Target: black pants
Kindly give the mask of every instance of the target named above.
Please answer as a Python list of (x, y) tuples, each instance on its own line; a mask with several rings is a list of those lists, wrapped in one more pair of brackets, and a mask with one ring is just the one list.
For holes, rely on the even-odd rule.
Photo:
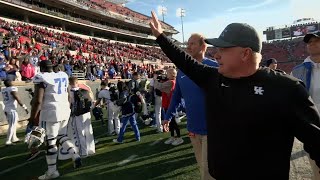
[[(174, 137), (174, 132), (176, 132), (177, 137), (180, 138), (180, 130), (178, 124), (176, 123), (175, 116), (173, 116), (173, 118), (171, 120), (169, 124), (169, 130), (171, 134), (171, 137)], [(165, 112), (167, 112), (167, 109), (164, 109)]]

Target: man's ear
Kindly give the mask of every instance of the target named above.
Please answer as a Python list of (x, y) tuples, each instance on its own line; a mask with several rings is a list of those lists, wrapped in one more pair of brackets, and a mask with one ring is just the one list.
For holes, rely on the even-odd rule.
[(252, 53), (253, 53), (251, 49), (249, 48), (245, 48), (245, 49), (242, 54), (242, 57), (241, 58), (243, 62), (245, 62), (251, 59)]

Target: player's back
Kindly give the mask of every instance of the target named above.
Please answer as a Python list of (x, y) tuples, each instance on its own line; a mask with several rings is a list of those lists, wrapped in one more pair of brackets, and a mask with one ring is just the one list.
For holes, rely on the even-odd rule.
[(69, 84), (68, 80), (68, 76), (66, 73), (62, 72), (55, 73), (53, 72), (44, 72), (46, 73), (41, 73), (37, 75), (34, 79), (34, 83), (37, 84), (43, 83), (43, 85), (45, 88), (43, 100), (41, 110), (54, 110), (66, 108), (69, 108), (68, 93), (67, 89)]
[(13, 96), (12, 96), (11, 92), (19, 90), (17, 88), (17, 87), (12, 86), (10, 87), (6, 87), (1, 89), (2, 94), (3, 98), (3, 101), (5, 106), (4, 111), (7, 112), (12, 110), (16, 110), (17, 106), (17, 102)]

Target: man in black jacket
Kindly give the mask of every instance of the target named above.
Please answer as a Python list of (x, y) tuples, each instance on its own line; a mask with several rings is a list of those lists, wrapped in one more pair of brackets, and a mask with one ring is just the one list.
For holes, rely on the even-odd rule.
[[(218, 38), (206, 40), (218, 48), (215, 58), (219, 64), (219, 68), (211, 67), (199, 63), (173, 43), (164, 35), (160, 24), (153, 11), (153, 20), (150, 24), (151, 30), (157, 38), (157, 42), (173, 63), (200, 87), (204, 89), (206, 97), (206, 109), (208, 133), (208, 164), (210, 174), (218, 180), (232, 180), (236, 179), (257, 180), (284, 180), (289, 178), (290, 158), (295, 136), (304, 143), (304, 148), (316, 162), (320, 166), (320, 117), (309, 95), (299, 80), (284, 74), (272, 70), (268, 68), (260, 68), (262, 43), (256, 30), (247, 24), (235, 23), (228, 25)], [(277, 116), (271, 113), (266, 112), (276, 112)]]

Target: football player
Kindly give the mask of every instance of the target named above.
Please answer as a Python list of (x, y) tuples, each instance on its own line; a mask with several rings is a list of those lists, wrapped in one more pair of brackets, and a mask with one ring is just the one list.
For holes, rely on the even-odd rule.
[(21, 102), (17, 95), (18, 88), (12, 85), (12, 81), (10, 80), (5, 80), (3, 85), (7, 86), (1, 90), (3, 96), (4, 108), (4, 112), (6, 116), (8, 123), (9, 126), (7, 134), (7, 138), (6, 143), (5, 141), (6, 146), (14, 145), (14, 143), (21, 141), (17, 138), (16, 131), (16, 125), (18, 121), (18, 114), (16, 110), (17, 108), (17, 103), (25, 110), (27, 114), (29, 113), (27, 109), (27, 106)]
[(40, 110), (39, 123), (41, 127), (45, 130), (46, 152), (46, 158), (48, 169), (45, 174), (39, 177), (39, 179), (51, 179), (56, 178), (60, 176), (58, 171), (56, 167), (58, 149), (57, 144), (59, 147), (59, 152), (63, 152), (70, 155), (74, 163), (74, 167), (77, 168), (82, 165), (80, 156), (77, 153), (72, 142), (67, 136), (67, 126), (71, 111), (69, 105), (68, 93), (67, 89), (68, 85), (68, 76), (65, 72), (61, 72), (53, 73), (53, 66), (51, 62), (52, 61), (44, 60), (40, 62), (40, 69), (41, 73), (37, 74), (34, 78), (35, 88), (35, 96), (33, 102), (30, 119), (29, 120), (33, 123), (35, 119)]

